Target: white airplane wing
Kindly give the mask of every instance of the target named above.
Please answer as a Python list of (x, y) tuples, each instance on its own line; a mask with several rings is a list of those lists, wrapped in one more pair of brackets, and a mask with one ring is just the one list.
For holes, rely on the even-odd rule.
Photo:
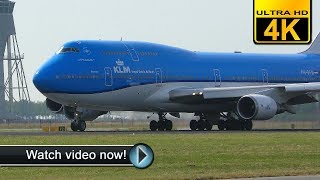
[(232, 87), (227, 87), (201, 88), (197, 89), (189, 88), (180, 88), (170, 91), (169, 94), (170, 100), (174, 102), (185, 103), (198, 103), (202, 101), (234, 101), (246, 95), (253, 94), (261, 94), (269, 96), (273, 98), (280, 103), (286, 103), (292, 105), (310, 103), (315, 102), (319, 102), (310, 94), (316, 92), (320, 92), (320, 83), (300, 83), (298, 84), (284, 84), (270, 85), (254, 86)]

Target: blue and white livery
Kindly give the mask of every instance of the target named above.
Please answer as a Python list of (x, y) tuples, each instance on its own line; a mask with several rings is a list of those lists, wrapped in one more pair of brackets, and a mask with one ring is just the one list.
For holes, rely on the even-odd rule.
[(51, 58), (44, 64), (34, 76), (33, 81), (38, 90), (47, 97), (47, 105), (49, 109), (57, 113), (64, 113), (66, 117), (72, 120), (71, 127), (74, 131), (84, 131), (86, 127), (85, 121), (91, 121), (110, 111), (127, 111), (158, 112), (160, 121), (151, 121), (150, 130), (172, 130), (172, 122), (165, 117), (166, 113), (179, 117), (180, 112), (195, 113), (201, 120), (191, 120), (190, 125), (191, 130), (211, 130), (214, 124), (221, 130), (252, 130), (252, 120), (268, 120), (281, 113), (285, 112), (296, 113), (291, 106), (302, 104), (318, 102), (312, 94), (320, 91), (320, 37), (319, 35), (309, 49), (299, 54), (259, 54), (196, 52), (158, 44), (143, 42), (111, 41), (76, 41), (67, 43)]

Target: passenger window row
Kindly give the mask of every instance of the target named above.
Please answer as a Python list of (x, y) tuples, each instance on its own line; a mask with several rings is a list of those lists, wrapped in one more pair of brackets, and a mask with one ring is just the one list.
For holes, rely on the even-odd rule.
[(63, 79), (61, 80), (66, 79), (102, 79), (103, 77), (96, 75), (58, 75), (57, 74), (56, 79)]
[[(130, 55), (130, 52), (126, 51), (103, 51), (102, 54), (107, 55)], [(137, 55), (142, 56), (157, 56), (160, 55), (156, 52), (137, 52)]]

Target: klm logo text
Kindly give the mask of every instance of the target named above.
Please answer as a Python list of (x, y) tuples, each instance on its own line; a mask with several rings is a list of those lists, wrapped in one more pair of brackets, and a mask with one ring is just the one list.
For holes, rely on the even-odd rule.
[(118, 66), (114, 67), (114, 72), (120, 74), (127, 73), (131, 73), (130, 67), (126, 66)]

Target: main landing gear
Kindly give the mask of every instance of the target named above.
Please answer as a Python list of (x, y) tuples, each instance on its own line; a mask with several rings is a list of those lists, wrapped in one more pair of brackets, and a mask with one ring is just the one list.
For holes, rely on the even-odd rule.
[(150, 123), (150, 130), (153, 131), (171, 131), (173, 126), (173, 124), (171, 120), (167, 120), (165, 116), (167, 115), (163, 113), (158, 113), (159, 119), (159, 121), (152, 120)]
[(190, 129), (193, 131), (208, 131), (212, 130), (213, 126), (213, 125), (217, 125), (220, 131), (231, 130), (251, 131), (253, 126), (252, 121), (250, 120), (243, 120), (239, 118), (236, 114), (230, 112), (230, 113), (225, 114), (223, 113), (217, 114), (213, 116), (208, 114), (200, 113), (196, 113), (195, 116), (199, 116), (201, 120), (191, 120), (190, 123)]
[(218, 122), (218, 128), (220, 131), (231, 130), (232, 130), (251, 131), (253, 127), (253, 124), (251, 120), (242, 120), (238, 118), (234, 115), (232, 113), (228, 113), (226, 116), (224, 113), (221, 113), (221, 117), (222, 117)]
[(77, 131), (84, 132), (86, 128), (86, 122), (82, 120), (81, 119), (80, 113), (76, 112), (75, 114), (75, 118), (71, 123), (71, 127), (72, 131), (76, 131), (75, 132)]
[(190, 123), (190, 129), (193, 131), (206, 131), (204, 130), (209, 131), (211, 131), (213, 127), (213, 122), (208, 119), (206, 119), (205, 115), (202, 113), (198, 114), (195, 114), (200, 117), (200, 120), (196, 121), (198, 120), (191, 120)]

